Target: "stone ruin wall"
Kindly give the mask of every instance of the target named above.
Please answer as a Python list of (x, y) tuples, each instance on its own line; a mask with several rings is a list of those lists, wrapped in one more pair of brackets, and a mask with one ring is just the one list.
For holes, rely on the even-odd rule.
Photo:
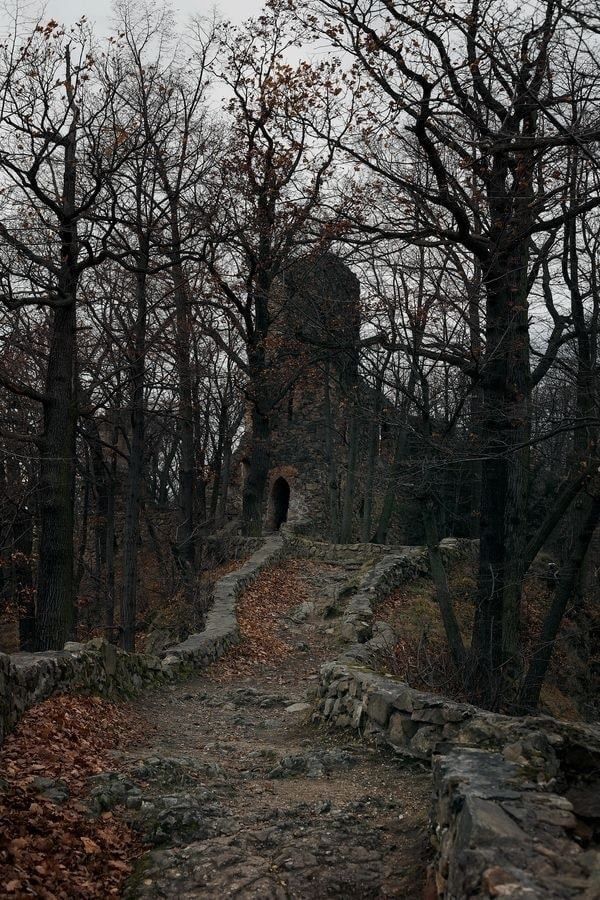
[[(398, 585), (420, 575), (427, 566), (426, 553), (418, 548), (389, 548), (365, 573), (346, 609), (342, 628), (349, 643), (338, 659), (322, 666), (315, 696), (314, 722), (353, 730), (385, 751), (432, 766), (433, 786), (430, 822), (435, 858), (429, 874), (428, 896), (454, 900), (508, 896), (520, 900), (600, 899), (600, 851), (593, 847), (585, 849), (573, 839), (575, 834), (600, 828), (600, 729), (561, 722), (549, 717), (509, 717), (413, 689), (396, 678), (378, 674), (372, 668), (381, 653), (395, 644), (396, 637), (388, 624), (372, 621), (376, 603)], [(446, 558), (469, 554), (469, 541), (443, 541)], [(327, 546), (303, 538), (307, 554), (327, 558)]]
[[(239, 639), (235, 608), (238, 595), (263, 567), (287, 552), (338, 563), (363, 563), (345, 610), (342, 631), (348, 642), (339, 659), (323, 665), (315, 694), (314, 721), (339, 728), (351, 728), (386, 751), (433, 766), (431, 835), (436, 854), (430, 874), (429, 896), (455, 900), (498, 897), (596, 900), (600, 895), (600, 855), (595, 849), (584, 850), (571, 838), (575, 829), (585, 816), (599, 822), (597, 803), (581, 781), (582, 772), (597, 777), (600, 770), (600, 731), (543, 717), (513, 719), (415, 690), (398, 680), (377, 674), (371, 667), (378, 654), (395, 639), (390, 627), (373, 621), (376, 603), (397, 586), (421, 575), (428, 567), (424, 549), (325, 544), (286, 528), (268, 540), (241, 568), (218, 581), (206, 629), (158, 656), (124, 653), (101, 640), (84, 645), (70, 645), (61, 653), (0, 655), (0, 741), (27, 708), (58, 690), (90, 690), (101, 694), (134, 693), (201, 669)], [(471, 553), (469, 542), (444, 541), (443, 552), (449, 559)]]
[(235, 610), (237, 598), (265, 566), (272, 564), (284, 551), (282, 539), (277, 535), (266, 540), (241, 567), (220, 579), (215, 586), (213, 604), (208, 614), (204, 631), (191, 635), (181, 643), (166, 649), (158, 655), (124, 652), (100, 637), (84, 644), (69, 642), (62, 651), (50, 651), (31, 653), (0, 654), (0, 745), (26, 710), (58, 691), (84, 691), (106, 696), (135, 694), (203, 669), (239, 640), (239, 632)]

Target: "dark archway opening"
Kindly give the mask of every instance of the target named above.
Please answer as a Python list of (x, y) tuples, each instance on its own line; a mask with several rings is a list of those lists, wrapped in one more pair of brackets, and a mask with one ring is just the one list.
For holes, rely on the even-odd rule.
[(290, 488), (288, 483), (283, 477), (278, 477), (273, 484), (271, 492), (271, 512), (269, 525), (274, 530), (278, 530), (283, 523), (287, 521), (290, 495)]

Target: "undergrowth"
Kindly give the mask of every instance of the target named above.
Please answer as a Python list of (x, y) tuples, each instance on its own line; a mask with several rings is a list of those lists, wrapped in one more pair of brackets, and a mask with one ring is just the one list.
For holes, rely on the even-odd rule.
[[(432, 582), (428, 577), (422, 577), (395, 590), (376, 609), (376, 619), (390, 623), (398, 637), (397, 643), (381, 656), (379, 668), (383, 672), (402, 679), (413, 688), (446, 696), (459, 701), (467, 700), (461, 676), (456, 670), (451, 658)], [(594, 647), (600, 634), (600, 612), (591, 597), (586, 599), (582, 609), (571, 608), (567, 613), (555, 648), (549, 673), (542, 692), (542, 709), (552, 715), (569, 720), (581, 720), (588, 695), (594, 692), (593, 678), (599, 667), (600, 657)], [(524, 646), (523, 667), (527, 665), (552, 595), (552, 585), (542, 576), (535, 574), (526, 579), (523, 590), (522, 605)], [(449, 568), (448, 579), (455, 612), (465, 645), (469, 645), (474, 616), (476, 589), (476, 574), (472, 562), (461, 561)], [(591, 666), (583, 662), (584, 655), (580, 652), (584, 642), (591, 653)]]

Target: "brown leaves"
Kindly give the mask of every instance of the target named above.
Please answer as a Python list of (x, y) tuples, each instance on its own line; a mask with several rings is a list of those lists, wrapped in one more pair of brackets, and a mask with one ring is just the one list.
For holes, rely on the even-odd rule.
[[(0, 769), (6, 782), (4, 792), (0, 794), (0, 882), (5, 896), (17, 898), (35, 896), (53, 900), (72, 898), (102, 898), (120, 895), (122, 885), (140, 848), (137, 840), (127, 825), (111, 813), (93, 820), (83, 800), (89, 776), (115, 764), (107, 759), (110, 751), (136, 738), (137, 723), (115, 704), (93, 697), (55, 696), (28, 711), (13, 734), (9, 735), (0, 753)], [(61, 781), (68, 790), (70, 797), (60, 806), (41, 792), (35, 780), (40, 777)]]
[(312, 564), (306, 560), (286, 560), (264, 570), (247, 589), (237, 603), (237, 614), (243, 641), (212, 667), (212, 672), (218, 676), (230, 677), (250, 674), (258, 668), (274, 664), (290, 652), (291, 648), (282, 637), (280, 621), (283, 613), (306, 600), (308, 596), (307, 589), (302, 577)]

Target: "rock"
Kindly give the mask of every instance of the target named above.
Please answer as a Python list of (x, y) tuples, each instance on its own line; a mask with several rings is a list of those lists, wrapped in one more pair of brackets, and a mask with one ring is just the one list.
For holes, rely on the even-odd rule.
[(465, 837), (461, 839), (466, 845), (478, 846), (489, 843), (494, 844), (503, 839), (510, 839), (520, 841), (525, 841), (525, 834), (510, 816), (503, 810), (499, 804), (472, 795), (466, 797), (464, 806), (460, 814), (458, 827)]
[(588, 783), (580, 783), (568, 789), (565, 796), (570, 802), (576, 815), (584, 819), (600, 821), (600, 781)]
[(315, 810), (317, 814), (322, 815), (327, 813), (331, 811), (331, 800), (326, 800), (321, 803), (317, 805)]
[(134, 777), (162, 787), (189, 787), (197, 783), (200, 778), (222, 778), (225, 774), (223, 769), (218, 763), (207, 763), (195, 759), (175, 757), (150, 757), (136, 763), (131, 772)]
[(142, 803), (137, 828), (142, 831), (145, 839), (157, 844), (168, 842), (179, 843), (205, 839), (211, 835), (229, 833), (233, 826), (227, 818), (227, 811), (214, 801), (214, 795), (208, 791), (198, 791), (193, 794), (182, 794), (159, 797)]
[(418, 724), (414, 723), (410, 717), (399, 712), (394, 712), (391, 717), (388, 732), (390, 743), (397, 747), (405, 747), (417, 732), (419, 728)]
[(490, 897), (509, 896), (513, 895), (523, 887), (521, 881), (515, 881), (514, 875), (498, 866), (485, 870), (483, 874), (483, 886)]
[(410, 741), (410, 750), (423, 757), (429, 757), (435, 748), (441, 737), (441, 730), (433, 726), (426, 725), (419, 728)]
[(310, 703), (302, 702), (297, 702), (285, 708), (285, 712), (290, 714), (306, 712), (312, 709), (312, 705)]
[(93, 810), (97, 813), (108, 811), (119, 805), (126, 805), (129, 797), (141, 797), (141, 789), (121, 773), (108, 772), (94, 776), (88, 780), (94, 785), (90, 793), (90, 804)]
[(146, 653), (159, 655), (164, 651), (172, 647), (181, 640), (182, 635), (178, 629), (163, 627), (159, 627), (150, 631), (145, 640), (144, 647)]
[(289, 613), (290, 619), (297, 624), (304, 622), (308, 617), (314, 613), (315, 607), (315, 603), (305, 601)]
[(299, 754), (291, 754), (283, 757), (275, 768), (268, 773), (268, 778), (280, 778), (293, 777), (297, 775), (305, 775), (312, 778), (318, 778), (336, 769), (349, 767), (357, 762), (353, 754), (343, 750), (333, 750), (331, 751), (319, 751), (315, 753)]
[(68, 787), (63, 780), (40, 776), (33, 779), (32, 785), (36, 791), (40, 793), (45, 798), (58, 805), (65, 803), (69, 799), (70, 793)]
[(392, 692), (384, 690), (378, 690), (370, 693), (367, 697), (365, 707), (367, 716), (383, 727), (387, 726), (391, 714), (393, 697)]

